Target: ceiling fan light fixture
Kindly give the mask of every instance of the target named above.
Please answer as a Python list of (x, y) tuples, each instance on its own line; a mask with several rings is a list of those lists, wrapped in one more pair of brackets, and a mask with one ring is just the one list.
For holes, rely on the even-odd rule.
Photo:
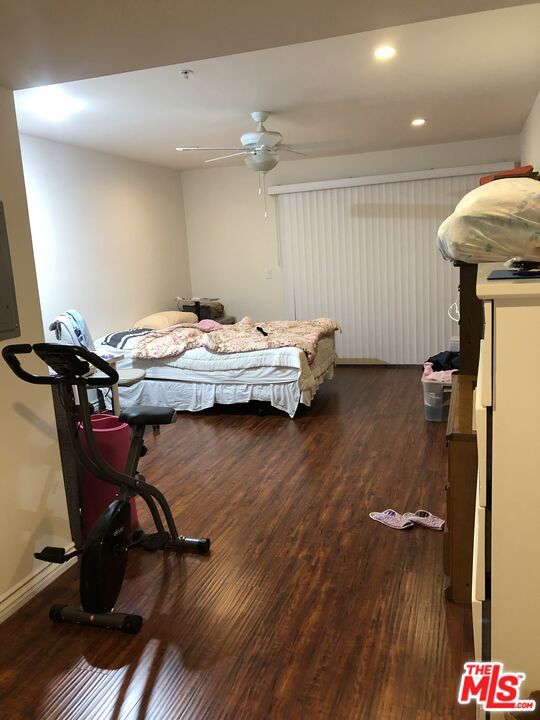
[(274, 152), (265, 148), (259, 150), (255, 150), (244, 158), (244, 161), (247, 167), (256, 172), (266, 173), (273, 169), (277, 164), (279, 160), (279, 156)]

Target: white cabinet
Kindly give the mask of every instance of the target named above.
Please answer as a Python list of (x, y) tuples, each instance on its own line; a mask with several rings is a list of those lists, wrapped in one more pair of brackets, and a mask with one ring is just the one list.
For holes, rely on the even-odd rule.
[(484, 305), (485, 324), (481, 352), (475, 407), (479, 461), (479, 467), (474, 549), (472, 601), (476, 659), (500, 661), (511, 671), (527, 673), (527, 679), (522, 688), (522, 697), (540, 688), (540, 280), (488, 281), (487, 276), (497, 265), (479, 265), (477, 292)]

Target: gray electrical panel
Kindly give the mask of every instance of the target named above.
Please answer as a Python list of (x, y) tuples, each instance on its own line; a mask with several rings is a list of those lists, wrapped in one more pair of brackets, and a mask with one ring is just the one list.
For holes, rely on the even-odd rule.
[(3, 203), (0, 201), (0, 340), (18, 337), (20, 336), (20, 330), (18, 316), (14, 281), (7, 234)]

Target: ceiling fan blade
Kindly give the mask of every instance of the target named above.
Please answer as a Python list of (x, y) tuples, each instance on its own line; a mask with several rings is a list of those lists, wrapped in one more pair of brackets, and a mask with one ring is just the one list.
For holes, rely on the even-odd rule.
[(176, 150), (180, 152), (189, 151), (239, 151), (243, 149), (239, 147), (207, 147), (195, 146), (193, 147), (176, 147)]
[(278, 152), (284, 151), (287, 152), (295, 154), (300, 156), (307, 157), (306, 153), (295, 150), (288, 146), (283, 145), (279, 145), (277, 148)]
[(208, 163), (225, 159), (232, 157), (248, 154), (252, 154), (251, 153), (250, 151), (242, 150), (244, 151), (237, 152), (223, 156), (218, 157), (210, 159), (203, 161), (206, 163)]

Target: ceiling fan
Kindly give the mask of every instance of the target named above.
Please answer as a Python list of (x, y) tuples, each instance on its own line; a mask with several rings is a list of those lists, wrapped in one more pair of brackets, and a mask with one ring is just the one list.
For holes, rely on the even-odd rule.
[(279, 160), (279, 153), (283, 151), (302, 156), (305, 154), (282, 142), (283, 138), (279, 132), (267, 130), (264, 125), (270, 114), (268, 111), (256, 111), (251, 113), (251, 117), (257, 124), (257, 129), (243, 134), (240, 139), (241, 147), (177, 147), (176, 150), (181, 152), (192, 151), (232, 151), (225, 155), (209, 159), (205, 163), (215, 162), (237, 156), (244, 156), (244, 162), (252, 170), (261, 173), (266, 173), (274, 168)]
[(244, 161), (247, 167), (254, 171), (259, 173), (259, 195), (264, 195), (265, 207), (265, 218), (268, 218), (266, 199), (265, 175), (276, 166), (280, 158), (279, 152), (286, 152), (305, 157), (305, 154), (282, 142), (282, 134), (276, 131), (267, 130), (264, 125), (270, 114), (268, 111), (256, 111), (251, 113), (251, 117), (257, 125), (257, 130), (245, 133), (240, 137), (241, 147), (204, 147), (200, 146), (186, 147), (177, 147), (176, 150), (181, 152), (196, 151), (229, 151), (228, 154), (205, 160), (205, 164), (239, 156), (244, 156)]

